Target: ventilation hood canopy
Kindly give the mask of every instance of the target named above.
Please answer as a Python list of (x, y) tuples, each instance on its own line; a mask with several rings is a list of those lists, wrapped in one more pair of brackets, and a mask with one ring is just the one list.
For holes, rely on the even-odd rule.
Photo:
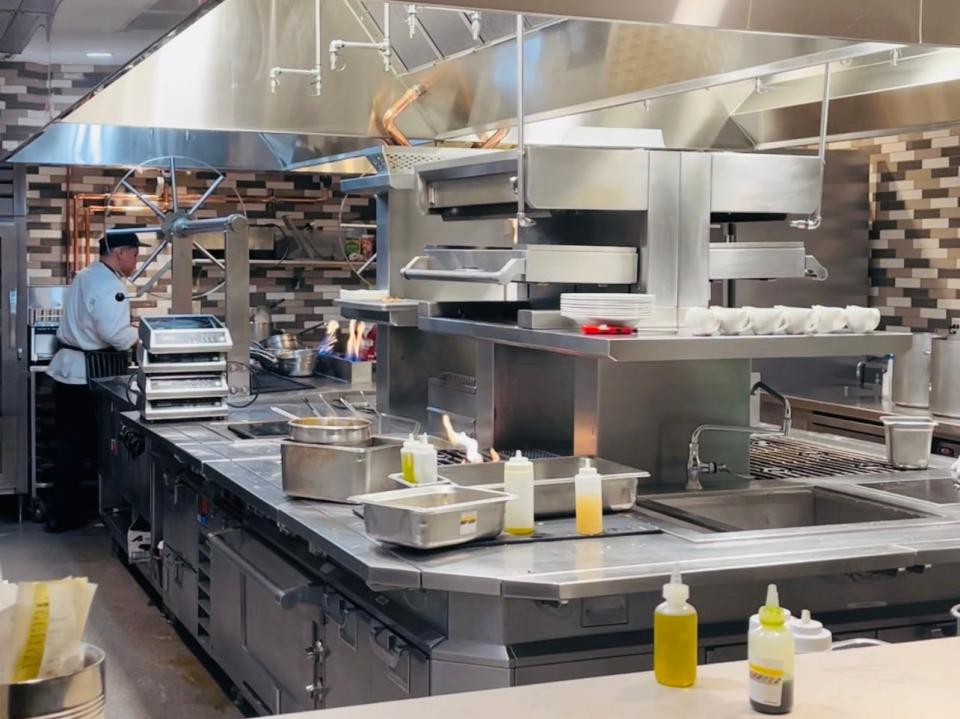
[[(271, 68), (312, 68), (315, 60), (313, 0), (225, 0), (207, 2), (200, 11), (20, 148), (9, 159), (29, 163), (133, 165), (158, 154), (188, 155), (223, 168), (282, 169), (337, 166), (322, 160), (386, 142), (383, 115), (413, 87), (418, 96), (397, 119), (397, 127), (414, 142), (471, 142), (499, 128), (515, 128), (515, 51), (510, 10), (534, 9), (526, 24), (526, 118), (530, 142), (548, 142), (576, 127), (628, 127), (661, 130), (667, 147), (748, 149), (804, 143), (816, 135), (823, 65), (831, 62), (835, 75), (830, 125), (831, 135), (870, 134), (960, 121), (960, 50), (909, 44), (933, 36), (940, 42), (960, 42), (960, 3), (931, 0), (809, 0), (801, 14), (794, 0), (659, 0), (652, 2), (601, 0), (473, 0), (469, 3), (432, 2), (458, 11), (420, 6), (410, 38), (405, 3), (391, 3), (392, 72), (385, 72), (378, 51), (349, 48), (342, 53), (343, 71), (330, 70), (326, 53), (331, 41), (380, 43), (383, 3), (370, 0), (321, 0), (322, 93), (316, 97), (308, 78), (289, 75), (271, 92)], [(475, 42), (466, 8), (482, 9), (480, 31)], [(573, 12), (631, 22), (607, 22), (559, 17)], [(957, 29), (958, 38), (929, 29), (934, 21)]]

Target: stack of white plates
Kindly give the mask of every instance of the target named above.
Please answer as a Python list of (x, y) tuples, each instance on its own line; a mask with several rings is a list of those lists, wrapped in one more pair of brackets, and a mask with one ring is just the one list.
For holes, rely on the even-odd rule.
[(563, 293), (561, 297), (561, 315), (583, 325), (598, 325), (602, 324), (635, 327), (651, 319), (654, 312), (654, 294), (597, 293)]

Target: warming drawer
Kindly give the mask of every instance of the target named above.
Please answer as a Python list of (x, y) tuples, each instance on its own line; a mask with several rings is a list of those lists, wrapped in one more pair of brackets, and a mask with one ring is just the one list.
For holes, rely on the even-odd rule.
[(638, 270), (637, 249), (628, 247), (577, 245), (529, 245), (518, 249), (459, 249), (427, 247), (422, 255), (413, 258), (401, 271), (403, 277), (410, 280), (426, 280), (472, 282), (504, 285), (516, 282), (535, 283), (624, 285), (636, 283)]

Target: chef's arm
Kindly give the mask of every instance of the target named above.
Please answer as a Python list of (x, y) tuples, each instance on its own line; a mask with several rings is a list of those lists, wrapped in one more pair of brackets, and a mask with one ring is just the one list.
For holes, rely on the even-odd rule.
[(129, 305), (125, 302), (119, 304), (111, 297), (109, 301), (99, 302), (93, 313), (97, 329), (97, 333), (101, 340), (118, 351), (128, 350), (135, 345), (138, 339), (138, 332), (130, 323)]

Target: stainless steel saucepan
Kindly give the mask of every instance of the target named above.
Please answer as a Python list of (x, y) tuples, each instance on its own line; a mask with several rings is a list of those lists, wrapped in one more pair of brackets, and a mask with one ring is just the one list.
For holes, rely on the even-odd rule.
[(372, 424), (370, 420), (354, 417), (301, 417), (289, 421), (290, 437), (293, 441), (312, 444), (321, 444), (351, 446), (367, 444), (372, 440)]

